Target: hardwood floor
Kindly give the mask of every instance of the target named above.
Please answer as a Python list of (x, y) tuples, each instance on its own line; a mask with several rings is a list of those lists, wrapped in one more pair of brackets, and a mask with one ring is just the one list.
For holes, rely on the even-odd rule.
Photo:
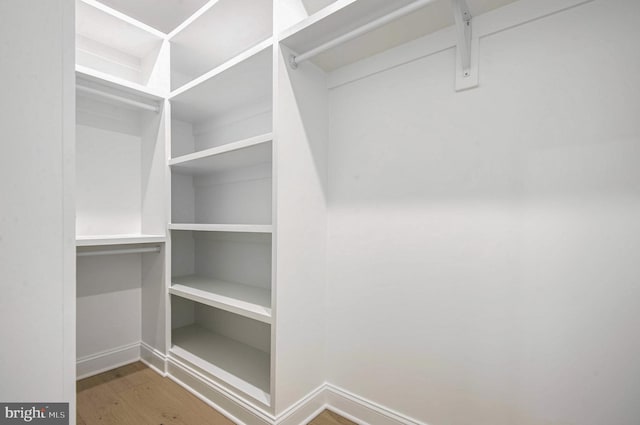
[[(234, 423), (169, 379), (162, 377), (140, 362), (136, 362), (77, 382), (77, 425), (234, 425)], [(325, 411), (313, 420), (308, 425), (357, 425), (331, 412)]]
[(346, 419), (335, 413), (327, 410), (326, 410), (317, 417), (311, 421), (308, 425), (358, 425), (351, 421)]

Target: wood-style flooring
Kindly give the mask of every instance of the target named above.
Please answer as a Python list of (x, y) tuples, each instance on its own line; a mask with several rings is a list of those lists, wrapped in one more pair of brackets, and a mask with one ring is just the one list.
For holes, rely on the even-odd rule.
[[(169, 379), (162, 377), (140, 362), (136, 362), (77, 382), (77, 425), (234, 425), (234, 423)], [(308, 425), (357, 425), (331, 412), (325, 411), (313, 420)]]

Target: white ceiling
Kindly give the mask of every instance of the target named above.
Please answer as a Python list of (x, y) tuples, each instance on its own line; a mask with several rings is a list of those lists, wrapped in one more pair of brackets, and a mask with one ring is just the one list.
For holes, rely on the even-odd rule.
[(127, 15), (156, 29), (165, 33), (169, 33), (199, 9), (206, 4), (208, 0), (99, 0), (104, 4)]

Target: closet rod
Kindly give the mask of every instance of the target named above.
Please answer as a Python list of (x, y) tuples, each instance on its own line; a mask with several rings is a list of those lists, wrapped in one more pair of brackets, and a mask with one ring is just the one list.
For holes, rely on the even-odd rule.
[(366, 24), (350, 32), (336, 38), (326, 43), (308, 51), (298, 55), (291, 55), (289, 59), (289, 65), (295, 70), (299, 64), (316, 56), (330, 49), (360, 36), (366, 33), (376, 29), (392, 21), (415, 11), (435, 1), (436, 0), (419, 0), (410, 4)]
[(160, 108), (156, 106), (141, 102), (130, 99), (116, 95), (104, 92), (103, 91), (80, 85), (76, 85), (76, 90), (82, 92), (94, 95), (108, 99), (117, 101), (138, 108), (149, 111), (155, 112), (159, 112)]
[(146, 248), (139, 248), (119, 249), (107, 250), (87, 251), (77, 252), (78, 257), (90, 256), (109, 255), (126, 254), (145, 253), (149, 253), (160, 252), (160, 247), (150, 247)]

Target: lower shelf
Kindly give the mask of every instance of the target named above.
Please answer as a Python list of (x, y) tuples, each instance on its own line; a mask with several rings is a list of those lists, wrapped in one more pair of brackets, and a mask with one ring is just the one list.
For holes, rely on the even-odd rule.
[(184, 327), (173, 329), (171, 355), (190, 363), (213, 377), (226, 383), (266, 405), (270, 405), (270, 358), (269, 354), (234, 340), (210, 331), (200, 325), (189, 325)]

